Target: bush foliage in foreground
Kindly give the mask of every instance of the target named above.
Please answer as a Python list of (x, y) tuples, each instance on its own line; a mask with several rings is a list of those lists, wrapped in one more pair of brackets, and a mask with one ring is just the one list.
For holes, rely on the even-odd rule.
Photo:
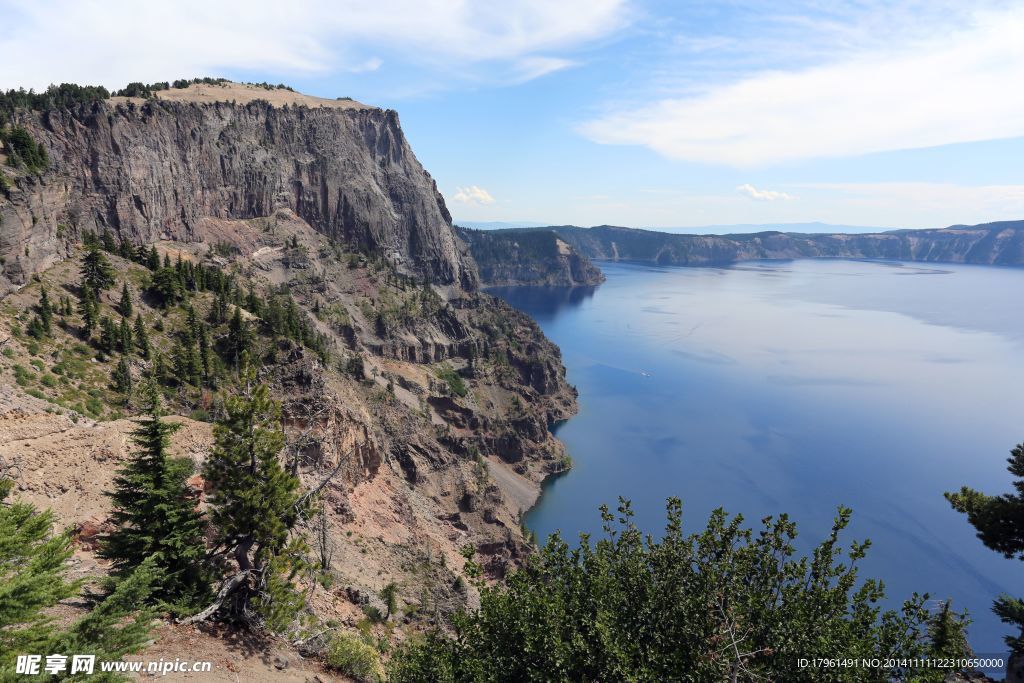
[[(966, 619), (945, 607), (933, 613), (926, 608), (927, 596), (914, 595), (899, 611), (881, 609), (884, 588), (877, 580), (857, 581), (857, 563), (865, 554), (868, 542), (841, 546), (838, 537), (849, 523), (850, 511), (841, 507), (830, 536), (807, 557), (795, 556), (795, 525), (785, 516), (764, 519), (760, 532), (742, 528), (742, 517), (729, 518), (723, 510), (714, 512), (705, 531), (684, 536), (679, 499), (668, 502), (668, 525), (661, 541), (643, 535), (634, 524), (628, 501), (620, 504), (618, 519), (603, 508), (605, 536), (594, 544), (584, 535), (578, 548), (572, 549), (556, 535), (503, 585), (485, 586), (481, 583), (481, 608), (453, 620), (454, 638), (437, 632), (399, 650), (389, 666), (392, 681), (587, 681), (866, 680), (941, 680), (944, 673), (856, 668), (828, 671), (800, 668), (797, 658), (838, 657), (872, 658), (963, 655), (967, 648), (963, 633)], [(467, 571), (478, 578), (480, 569), (470, 560)]]

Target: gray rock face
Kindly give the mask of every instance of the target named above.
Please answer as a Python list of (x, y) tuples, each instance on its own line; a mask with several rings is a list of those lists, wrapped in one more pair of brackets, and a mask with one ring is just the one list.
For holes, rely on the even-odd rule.
[(477, 265), (482, 283), (491, 286), (528, 285), (547, 285), (564, 286), (585, 285), (590, 286), (600, 284), (605, 279), (601, 271), (569, 244), (557, 236), (553, 231), (536, 229), (477, 230), (458, 227), (457, 232), (460, 238), (466, 242)]
[(322, 233), (394, 262), (400, 271), (469, 290), (477, 288), (476, 269), (451, 228), (451, 218), (434, 181), (416, 159), (401, 131), (397, 114), (391, 110), (288, 107), (277, 108), (260, 101), (245, 104), (150, 101), (140, 106), (99, 102), (73, 110), (22, 113), (19, 121), (49, 152), (51, 167), (40, 177), (18, 174), (7, 196), (0, 195), (0, 294), (25, 281), (28, 276), (66, 256), (68, 242), (77, 239), (83, 230), (108, 231), (140, 244), (166, 238), (189, 241), (203, 240), (201, 218), (250, 218), (272, 215), (277, 208), (288, 207)]

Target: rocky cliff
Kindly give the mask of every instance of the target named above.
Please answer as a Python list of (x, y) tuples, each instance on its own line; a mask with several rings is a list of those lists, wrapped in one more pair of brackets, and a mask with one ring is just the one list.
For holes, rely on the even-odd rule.
[(24, 127), (49, 152), (50, 166), (40, 174), (7, 170), (11, 185), (0, 205), (0, 292), (24, 283), (30, 274), (63, 258), (84, 230), (109, 231), (138, 244), (159, 240), (204, 241), (203, 218), (245, 219), (271, 215), (278, 209), (287, 207), (316, 230), (340, 242), (387, 259), (402, 272), (470, 290), (476, 287), (476, 275), (451, 229), (451, 218), (434, 182), (414, 156), (400, 128), (397, 113), (345, 100), (319, 100), (298, 95), (272, 104), (261, 91), (235, 86), (212, 89), (216, 98), (194, 86), (167, 99), (116, 98), (42, 112), (17, 111), (12, 124)]
[(699, 235), (675, 234), (610, 226), (587, 228), (560, 226), (542, 229), (551, 230), (585, 256), (594, 259), (650, 262), (665, 265), (712, 265), (759, 259), (845, 258), (892, 259), (915, 261), (1010, 265), (1024, 265), (1024, 221), (1008, 221), (971, 226), (953, 226), (945, 229), (901, 230), (872, 234), (812, 234), (769, 232), (733, 235)]
[(478, 267), (482, 283), (491, 286), (532, 285), (551, 285), (564, 286), (600, 284), (605, 279), (601, 271), (575, 249), (550, 230), (504, 230), (490, 231), (458, 228), (458, 234), (469, 246), (470, 251)]
[[(500, 577), (530, 551), (519, 520), (539, 494), (542, 479), (569, 466), (563, 447), (546, 427), (576, 411), (576, 391), (568, 385), (558, 349), (530, 318), (478, 290), (477, 266), (452, 228), (442, 198), (406, 144), (395, 114), (345, 101), (314, 101), (301, 95), (226, 87), (144, 101), (119, 98), (42, 112), (17, 111), (14, 120), (46, 148), (50, 166), (40, 173), (0, 163), (10, 187), (0, 192), (0, 445), (0, 462), (15, 463), (17, 495), (56, 513), (61, 525), (75, 528), (83, 573), (101, 577), (107, 566), (94, 555), (96, 534), (109, 526), (111, 480), (130, 452), (128, 417), (139, 411), (137, 397), (120, 394), (110, 381), (117, 361), (85, 327), (78, 309), (81, 235), (101, 232), (119, 283), (98, 296), (99, 315), (117, 321), (120, 287), (128, 288), (154, 354), (123, 354), (133, 379), (160, 382), (182, 428), (173, 447), (200, 465), (210, 450), (216, 395), (209, 384), (167, 371), (160, 359), (178, 360), (189, 316), (206, 321), (211, 339), (223, 339), (228, 329), (213, 313), (218, 295), (191, 282), (187, 302), (165, 308), (149, 291), (155, 272), (138, 258), (139, 247), (153, 248), (180, 273), (200, 268), (232, 278), (231, 296), (253, 333), (252, 357), (260, 360), (259, 378), (280, 402), (290, 457), (307, 489), (326, 481), (313, 536), (326, 579), (307, 585), (309, 609), (317, 619), (344, 628), (364, 623), (368, 607), (384, 607), (378, 592), (389, 583), (400, 586), (401, 634), (434, 624), (444, 614), (472, 603), (475, 593), (461, 580), (462, 546), (473, 545), (488, 577)], [(170, 653), (177, 641), (258, 681), (283, 677), (257, 650), (248, 660), (215, 634), (165, 625), (151, 654)], [(63, 304), (50, 332), (37, 338), (25, 332), (44, 289)], [(231, 391), (232, 375), (214, 343), (212, 363), (218, 392)], [(274, 329), (268, 302), (274, 302), (304, 333), (288, 336)], [(372, 626), (378, 639), (397, 637), (390, 626)]]

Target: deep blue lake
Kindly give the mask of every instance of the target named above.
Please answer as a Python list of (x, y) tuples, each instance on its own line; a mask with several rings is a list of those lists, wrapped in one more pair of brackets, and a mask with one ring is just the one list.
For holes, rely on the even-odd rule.
[(1002, 653), (1004, 628), (989, 608), (998, 592), (1022, 593), (1022, 563), (1005, 559), (983, 547), (964, 517), (951, 509), (942, 494), (966, 484), (995, 494), (1011, 490), (1005, 467), (1010, 448), (1024, 439), (1024, 270), (995, 267), (811, 260), (791, 262), (753, 262), (726, 268), (665, 268), (601, 262), (608, 281), (597, 288), (505, 288), (491, 291), (536, 318), (548, 336), (561, 347), (570, 380), (580, 391), (580, 413), (557, 430), (576, 463), (571, 473), (550, 482), (526, 522), (542, 539), (557, 529), (569, 538), (600, 531), (599, 504), (614, 506), (619, 495), (632, 500), (639, 525), (655, 534), (663, 527), (665, 498), (680, 496), (688, 531), (702, 529), (711, 510), (721, 506), (756, 525), (763, 516), (787, 511), (797, 522), (803, 550), (825, 539), (839, 504), (853, 507), (854, 518), (845, 540), (870, 538), (873, 543), (859, 575), (883, 579), (894, 605), (918, 590), (968, 609), (972, 615), (971, 640), (977, 653)]

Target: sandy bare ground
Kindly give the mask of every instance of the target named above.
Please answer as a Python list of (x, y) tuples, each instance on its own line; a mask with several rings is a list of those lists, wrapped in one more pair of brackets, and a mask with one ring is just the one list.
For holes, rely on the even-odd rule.
[[(374, 107), (349, 99), (336, 99), (322, 98), (282, 89), (268, 89), (256, 86), (228, 82), (220, 85), (194, 84), (187, 88), (162, 90), (155, 93), (157, 99), (172, 101), (207, 103), (235, 101), (242, 104), (257, 100), (264, 100), (276, 107), (299, 105), (309, 107), (325, 107), (343, 109), (373, 109)], [(109, 100), (115, 104), (132, 101), (138, 104), (145, 102), (143, 98), (113, 97)]]
[(493, 456), (487, 458), (489, 475), (501, 490), (508, 500), (514, 502), (521, 512), (525, 512), (533, 506), (540, 495), (540, 488), (538, 484), (518, 474), (498, 458)]

